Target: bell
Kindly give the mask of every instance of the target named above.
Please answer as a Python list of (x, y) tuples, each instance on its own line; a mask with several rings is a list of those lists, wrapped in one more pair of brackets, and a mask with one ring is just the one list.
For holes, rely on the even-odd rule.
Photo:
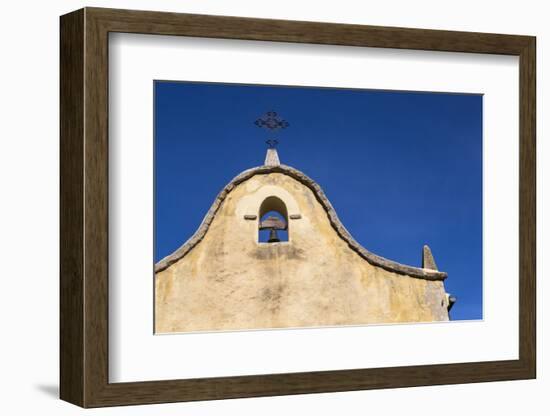
[(270, 231), (269, 240), (268, 238), (268, 243), (279, 242), (280, 242), (280, 240), (278, 236), (277, 231), (275, 228), (271, 228)]

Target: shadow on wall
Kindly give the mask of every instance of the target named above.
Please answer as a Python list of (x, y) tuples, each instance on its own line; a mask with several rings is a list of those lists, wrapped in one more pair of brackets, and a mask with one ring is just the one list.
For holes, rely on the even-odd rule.
[(48, 384), (40, 384), (34, 386), (36, 390), (52, 398), (58, 399), (59, 397), (59, 387), (58, 385)]

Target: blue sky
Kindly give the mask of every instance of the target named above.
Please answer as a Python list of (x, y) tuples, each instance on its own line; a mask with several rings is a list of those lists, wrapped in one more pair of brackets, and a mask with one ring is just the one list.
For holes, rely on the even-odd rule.
[(323, 189), (346, 227), (358, 242), (374, 253), (405, 264), (421, 266), (422, 245), (429, 244), (439, 269), (448, 272), (445, 288), (459, 299), (451, 312), (452, 319), (482, 319), (482, 95), (385, 91), (157, 81), (155, 85), (155, 262), (174, 251), (194, 233), (219, 191), (235, 176), (246, 169), (263, 164), (268, 133), (253, 122), (266, 111), (275, 110), (290, 123), (290, 127), (277, 134), (279, 155), (282, 163), (299, 169), (316, 181)]

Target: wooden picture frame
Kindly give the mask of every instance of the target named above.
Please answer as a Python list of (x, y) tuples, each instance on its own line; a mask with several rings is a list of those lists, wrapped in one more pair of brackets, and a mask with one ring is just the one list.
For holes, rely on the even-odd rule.
[[(92, 8), (86, 8), (62, 16), (60, 22), (61, 37), (60, 42), (61, 88), (60, 95), (61, 173), (60, 312), (60, 395), (62, 399), (83, 407), (91, 407), (313, 393), (526, 379), (536, 378), (536, 227), (535, 64), (536, 42), (534, 37), (524, 36), (336, 24)], [(520, 127), (519, 230), (519, 359), (515, 360), (296, 373), (121, 383), (109, 383), (108, 372), (108, 120), (108, 34), (114, 32), (339, 45), (509, 55), (519, 56), (520, 75), (519, 108)]]

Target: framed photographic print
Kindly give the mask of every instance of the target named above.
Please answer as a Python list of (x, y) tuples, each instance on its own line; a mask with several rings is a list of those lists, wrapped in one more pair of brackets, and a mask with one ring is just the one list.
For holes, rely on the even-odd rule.
[(90, 8), (61, 16), (61, 399), (85, 407), (92, 407), (525, 379), (536, 376), (535, 289), (535, 37)]

